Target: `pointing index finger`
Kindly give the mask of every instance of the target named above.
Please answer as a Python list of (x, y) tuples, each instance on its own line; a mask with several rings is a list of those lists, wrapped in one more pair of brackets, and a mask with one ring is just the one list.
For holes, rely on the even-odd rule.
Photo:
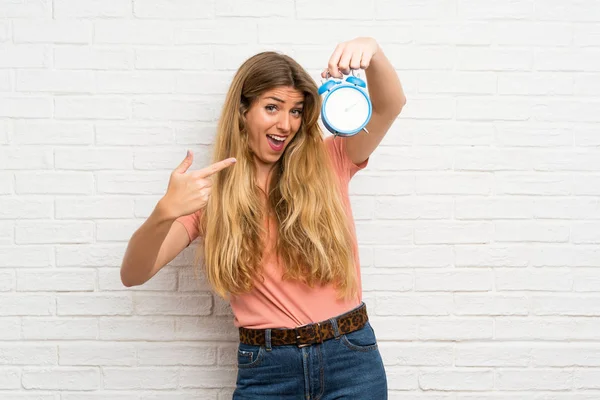
[(237, 160), (234, 158), (229, 158), (224, 160), (223, 160), (213, 164), (194, 173), (195, 176), (201, 178), (205, 178), (210, 176), (234, 164)]

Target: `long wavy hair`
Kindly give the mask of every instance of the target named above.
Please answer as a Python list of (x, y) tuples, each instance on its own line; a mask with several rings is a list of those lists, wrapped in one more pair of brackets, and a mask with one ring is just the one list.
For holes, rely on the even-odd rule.
[[(214, 175), (211, 195), (200, 219), (200, 231), (203, 236), (198, 253), (202, 256), (207, 278), (215, 291), (223, 298), (252, 291), (254, 279), (262, 279), (262, 265), (269, 223), (273, 218), (277, 227), (275, 250), (284, 271), (283, 278), (287, 280), (299, 280), (311, 286), (333, 283), (337, 289), (338, 298), (348, 298), (357, 293), (357, 279), (351, 229), (338, 187), (339, 183), (333, 172), (318, 122), (321, 101), (316, 84), (305, 70), (292, 58), (275, 52), (263, 52), (252, 57), (243, 63), (235, 75), (228, 91), (218, 125), (213, 157), (213, 163), (234, 156), (238, 162)], [(280, 86), (292, 87), (304, 94), (304, 109), (299, 130), (290, 142), (271, 173), (269, 193), (265, 194), (257, 185), (254, 157), (249, 145), (245, 114), (263, 92)]]

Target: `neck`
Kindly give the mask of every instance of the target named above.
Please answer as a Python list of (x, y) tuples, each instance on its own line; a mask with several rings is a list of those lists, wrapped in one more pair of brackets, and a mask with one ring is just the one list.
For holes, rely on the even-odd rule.
[(263, 163), (258, 160), (255, 160), (256, 170), (256, 182), (259, 187), (266, 193), (268, 193), (269, 187), (269, 181), (276, 164), (267, 164)]

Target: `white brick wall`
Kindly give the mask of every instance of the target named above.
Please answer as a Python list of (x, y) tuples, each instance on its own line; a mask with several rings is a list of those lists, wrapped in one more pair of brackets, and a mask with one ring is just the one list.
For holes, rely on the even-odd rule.
[(600, 2), (592, 0), (529, 0), (509, 1), (447, 0), (396, 1), (229, 0), (0, 0), (0, 398), (10, 400), (222, 400), (230, 398), (234, 383), (236, 334), (227, 304), (212, 295), (206, 283), (193, 281), (192, 251), (186, 251), (144, 286), (125, 290), (119, 279), (119, 266), (127, 241), (166, 189), (168, 174), (191, 148), (197, 156), (194, 168), (206, 165), (219, 109), (232, 74), (244, 59), (261, 50), (274, 49), (293, 55), (317, 80), (337, 42), (361, 35), (375, 36), (397, 69), (410, 101), (365, 170), (355, 177), (351, 189), (360, 245), (365, 294), (389, 376), (391, 400), (501, 400), (510, 399), (597, 400), (600, 396), (600, 115)]

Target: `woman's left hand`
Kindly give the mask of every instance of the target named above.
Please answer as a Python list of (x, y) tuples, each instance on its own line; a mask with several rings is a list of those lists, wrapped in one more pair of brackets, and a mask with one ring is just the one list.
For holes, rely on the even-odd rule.
[(359, 37), (352, 40), (338, 44), (329, 60), (328, 68), (323, 71), (321, 75), (323, 78), (327, 78), (327, 71), (329, 75), (336, 78), (343, 78), (342, 74), (349, 75), (353, 69), (367, 69), (369, 66), (373, 57), (379, 50), (379, 46), (375, 39), (368, 37)]

